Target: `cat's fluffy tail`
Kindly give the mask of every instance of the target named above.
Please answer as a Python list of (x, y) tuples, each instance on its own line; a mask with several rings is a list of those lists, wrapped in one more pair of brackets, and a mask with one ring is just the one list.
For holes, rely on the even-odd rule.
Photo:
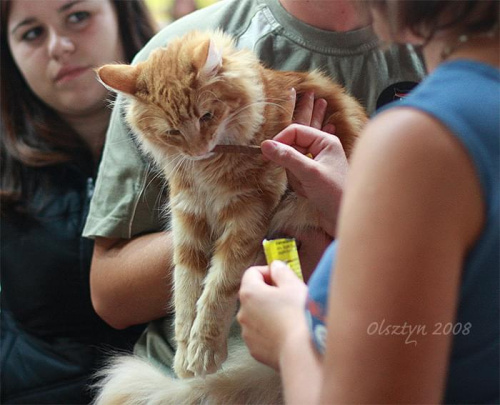
[(204, 378), (198, 377), (187, 379), (176, 379), (165, 374), (160, 370), (145, 360), (136, 356), (117, 356), (110, 365), (100, 373), (103, 377), (98, 384), (99, 391), (95, 401), (95, 405), (140, 405), (225, 404), (277, 404), (282, 403), (280, 376), (271, 369), (257, 362), (252, 358), (243, 343), (231, 348), (229, 357), (221, 370)]

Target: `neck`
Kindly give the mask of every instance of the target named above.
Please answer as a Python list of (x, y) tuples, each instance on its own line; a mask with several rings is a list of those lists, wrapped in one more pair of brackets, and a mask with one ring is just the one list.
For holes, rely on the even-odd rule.
[[(433, 71), (439, 65), (444, 62), (460, 59), (467, 59), (485, 63), (496, 67), (500, 67), (500, 47), (498, 33), (496, 36), (489, 38), (483, 36), (471, 37), (466, 42), (458, 43), (456, 35), (452, 41), (448, 38), (437, 39), (433, 40), (423, 48), (423, 55), (429, 72)], [(448, 48), (452, 50), (443, 58), (443, 50)]]
[(347, 0), (280, 0), (280, 2), (287, 11), (296, 18), (305, 23), (320, 29), (331, 31), (345, 32), (361, 28), (370, 24), (369, 13), (357, 6), (355, 1)]
[(81, 137), (88, 146), (94, 158), (94, 162), (98, 162), (100, 157), (105, 138), (106, 132), (108, 127), (111, 111), (110, 109), (105, 107), (91, 113), (83, 115), (63, 115), (62, 117)]

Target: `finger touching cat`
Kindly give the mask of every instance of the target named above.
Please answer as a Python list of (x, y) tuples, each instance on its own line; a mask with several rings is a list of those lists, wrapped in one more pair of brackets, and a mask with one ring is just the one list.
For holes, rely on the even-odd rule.
[[(323, 98), (316, 99), (314, 92), (307, 92), (301, 95), (300, 95), (296, 101), (294, 114), (293, 123), (309, 126), (313, 128), (320, 129), (333, 134), (335, 130), (335, 126), (332, 124), (323, 125), (325, 118), (327, 107), (327, 101)], [(296, 91), (292, 94), (296, 95)], [(295, 95), (295, 99), (297, 99)]]
[[(272, 140), (292, 147), (303, 154), (311, 154), (314, 158), (331, 143), (339, 142), (339, 139), (331, 133), (329, 133), (311, 127), (298, 124), (292, 124), (276, 135)], [(326, 129), (333, 130), (335, 129), (333, 124), (327, 124)]]
[(307, 150), (302, 151), (295, 148), (284, 143), (277, 142), (273, 140), (266, 140), (261, 145), (261, 149), (264, 156), (270, 160), (291, 171), (296, 172), (298, 167), (303, 168), (310, 166), (312, 162), (310, 157), (306, 156)]

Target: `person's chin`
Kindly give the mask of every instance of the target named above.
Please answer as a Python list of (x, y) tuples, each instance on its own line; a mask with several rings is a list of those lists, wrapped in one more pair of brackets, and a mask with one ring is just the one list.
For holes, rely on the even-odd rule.
[(92, 113), (100, 110), (106, 108), (107, 104), (106, 95), (100, 96), (92, 95), (88, 97), (82, 97), (82, 93), (76, 95), (73, 97), (65, 97), (58, 102), (59, 106), (55, 106), (56, 110), (64, 114), (77, 115), (84, 115)]

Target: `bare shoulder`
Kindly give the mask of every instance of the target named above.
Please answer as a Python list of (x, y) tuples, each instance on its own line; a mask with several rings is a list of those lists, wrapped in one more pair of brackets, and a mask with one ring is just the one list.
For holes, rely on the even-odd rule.
[(428, 160), (435, 159), (441, 160), (454, 157), (458, 159), (458, 163), (467, 164), (468, 157), (456, 138), (442, 123), (427, 113), (411, 108), (394, 108), (378, 115), (366, 126), (361, 143), (367, 145), (370, 149), (375, 148), (380, 149), (384, 155), (395, 154), (394, 158), (403, 153), (404, 158), (422, 157), (418, 154), (425, 152)]
[(437, 218), (444, 219), (448, 218), (451, 223), (460, 219), (461, 233), (468, 244), (472, 243), (480, 230), (483, 218), (483, 211), (480, 184), (470, 156), (456, 137), (440, 122), (433, 117), (421, 111), (410, 108), (395, 108), (382, 113), (373, 119), (366, 127), (353, 155), (351, 179), (354, 188), (361, 184), (374, 192), (376, 184), (376, 195), (365, 196), (395, 209), (400, 205), (415, 213), (421, 213), (422, 218), (414, 217), (416, 222), (432, 224)]

